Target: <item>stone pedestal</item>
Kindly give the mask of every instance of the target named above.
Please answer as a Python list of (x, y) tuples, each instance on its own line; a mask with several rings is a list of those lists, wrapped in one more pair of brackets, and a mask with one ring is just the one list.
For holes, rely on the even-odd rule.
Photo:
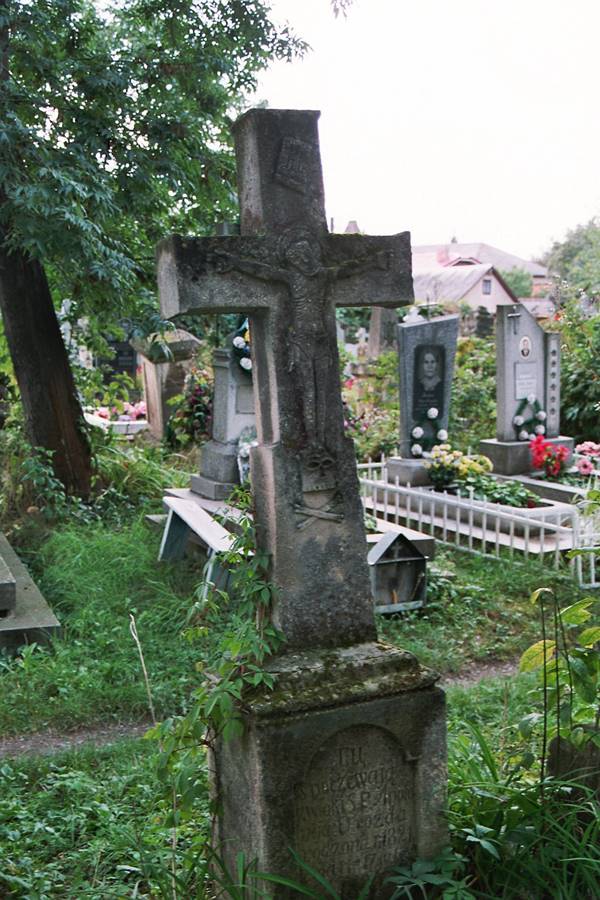
[[(215, 839), (217, 851), (223, 855), (231, 872), (235, 870), (235, 856), (241, 849), (260, 871), (275, 872), (303, 883), (307, 879), (291, 857), (290, 848), (331, 882), (343, 900), (355, 900), (369, 877), (374, 876), (370, 898), (390, 898), (394, 887), (383, 884), (391, 868), (419, 857), (434, 858), (448, 841), (444, 812), (446, 773), (445, 696), (435, 685), (437, 675), (421, 667), (413, 655), (381, 644), (367, 643), (343, 649), (300, 652), (277, 658), (268, 667), (277, 676), (274, 689), (252, 700), (243, 738), (218, 744), (212, 783), (221, 812)], [(298, 896), (288, 888), (268, 886), (276, 900)]]
[(391, 457), (386, 461), (388, 481), (395, 484), (396, 480), (402, 485), (410, 485), (416, 487), (430, 484), (429, 473), (427, 468), (422, 460), (399, 457)]
[[(488, 439), (480, 441), (479, 452), (491, 459), (493, 466), (493, 472), (497, 474), (508, 475), (526, 474), (532, 471), (531, 452), (528, 441), (500, 441), (496, 439)], [(547, 439), (548, 443), (557, 446), (565, 446), (572, 452), (574, 442), (572, 438), (561, 436)]]
[(252, 376), (241, 368), (233, 351), (228, 348), (219, 348), (213, 353), (214, 382), (212, 440), (202, 448), (200, 462), (200, 473), (191, 477), (191, 489), (202, 496), (218, 500), (227, 498), (239, 483), (239, 472), (237, 458), (237, 441), (243, 429), (255, 426), (254, 396)]

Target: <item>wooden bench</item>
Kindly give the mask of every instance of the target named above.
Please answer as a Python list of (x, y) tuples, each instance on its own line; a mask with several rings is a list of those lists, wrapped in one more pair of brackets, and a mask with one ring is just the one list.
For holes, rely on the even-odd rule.
[(198, 536), (207, 548), (207, 555), (212, 556), (216, 553), (230, 550), (235, 538), (205, 510), (193, 500), (182, 499), (170, 496), (166, 496), (163, 501), (168, 511), (167, 519), (162, 538), (158, 557), (159, 561), (171, 561), (181, 559), (185, 554), (187, 543), (191, 532)]

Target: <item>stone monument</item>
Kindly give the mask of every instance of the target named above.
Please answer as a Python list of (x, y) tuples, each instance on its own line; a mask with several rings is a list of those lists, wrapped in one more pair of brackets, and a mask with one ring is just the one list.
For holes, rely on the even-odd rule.
[(141, 362), (149, 431), (160, 441), (164, 436), (167, 422), (173, 411), (169, 403), (170, 399), (182, 393), (186, 376), (190, 369), (201, 343), (195, 336), (180, 328), (164, 334), (162, 343), (139, 339), (132, 340), (132, 345), (139, 355)]
[(200, 473), (191, 476), (191, 490), (209, 499), (220, 500), (227, 498), (240, 481), (238, 458), (238, 441), (243, 430), (255, 426), (254, 395), (252, 373), (242, 368), (232, 348), (230, 337), (228, 346), (216, 349), (213, 354), (214, 386), (211, 440), (202, 447), (200, 458)]
[(427, 470), (423, 461), (424, 454), (437, 444), (444, 443), (448, 438), (448, 424), (455, 355), (459, 328), (459, 318), (456, 314), (428, 319), (420, 317), (407, 317), (397, 328), (399, 363), (400, 422), (400, 457), (389, 458), (387, 469), (389, 478), (404, 484), (420, 485), (428, 481)]
[(480, 441), (480, 452), (491, 458), (495, 473), (506, 475), (527, 474), (532, 468), (529, 441), (537, 434), (543, 434), (552, 444), (565, 446), (572, 450), (573, 439), (559, 435), (560, 417), (560, 335), (555, 332), (546, 332), (522, 304), (498, 306), (496, 313), (496, 387), (497, 407), (496, 438)]
[[(328, 877), (343, 898), (354, 900), (369, 875), (375, 876), (371, 898), (386, 898), (394, 891), (382, 883), (390, 866), (422, 856), (434, 857), (448, 839), (443, 814), (445, 787), (445, 694), (435, 686), (437, 675), (422, 668), (412, 654), (377, 643), (353, 441), (344, 436), (335, 323), (335, 305), (402, 305), (412, 296), (410, 239), (408, 233), (383, 237), (327, 233), (317, 127), (319, 112), (253, 109), (234, 124), (241, 215), (241, 237), (192, 239), (173, 236), (158, 247), (158, 280), (163, 314), (245, 311), (249, 312), (259, 446), (250, 451), (257, 539), (270, 558), (270, 577), (277, 591), (272, 620), (285, 636), (284, 650), (267, 664), (277, 679), (274, 692), (257, 690), (244, 704), (244, 735), (226, 742), (217, 738), (212, 763), (212, 785), (219, 812), (214, 839), (231, 870), (240, 850), (262, 870), (301, 879), (289, 848)], [(272, 886), (273, 898), (295, 897), (287, 887)]]

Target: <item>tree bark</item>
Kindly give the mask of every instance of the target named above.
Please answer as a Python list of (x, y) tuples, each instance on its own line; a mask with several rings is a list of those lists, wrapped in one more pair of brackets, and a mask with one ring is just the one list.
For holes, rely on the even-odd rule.
[(52, 462), (55, 473), (68, 491), (84, 497), (89, 495), (92, 470), (91, 452), (85, 429), (82, 410), (78, 399), (71, 369), (44, 270), (40, 263), (17, 251), (9, 254), (3, 247), (5, 235), (0, 232), (0, 309), (16, 378), (20, 389), (27, 435), (32, 445), (42, 447), (52, 452)]

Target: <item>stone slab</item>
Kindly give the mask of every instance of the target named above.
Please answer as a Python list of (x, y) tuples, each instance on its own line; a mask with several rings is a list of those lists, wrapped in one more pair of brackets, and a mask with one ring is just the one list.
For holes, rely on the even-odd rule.
[(146, 419), (141, 420), (115, 421), (106, 419), (92, 412), (86, 411), (84, 417), (87, 423), (100, 428), (105, 431), (111, 431), (119, 435), (129, 436), (134, 435), (148, 428), (149, 424)]
[(555, 332), (545, 332), (527, 309), (520, 304), (499, 306), (496, 312), (496, 396), (497, 400), (496, 439), (500, 442), (511, 442), (517, 439), (520, 426), (515, 426), (514, 421), (518, 409), (525, 403), (524, 409), (519, 413), (526, 422), (535, 416), (535, 402), (547, 416), (543, 421), (546, 436), (552, 438), (559, 437), (560, 413), (560, 335)]
[(200, 496), (213, 500), (224, 500), (228, 498), (234, 489), (238, 487), (238, 484), (231, 482), (219, 482), (205, 477), (199, 474), (193, 474), (190, 479), (190, 489)]
[(0, 611), (14, 609), (16, 601), (16, 582), (5, 560), (0, 555)]
[[(479, 443), (479, 452), (485, 455), (492, 461), (494, 473), (504, 475), (518, 475), (532, 472), (531, 453), (528, 441), (499, 441), (495, 439), (485, 439)], [(573, 438), (562, 436), (546, 439), (555, 446), (565, 446), (572, 452), (574, 444)]]
[(16, 581), (16, 607), (0, 620), (0, 648), (14, 650), (26, 643), (47, 641), (50, 636), (59, 634), (60, 624), (23, 564), (4, 536), (0, 534), (0, 555), (5, 561)]
[[(407, 320), (397, 326), (400, 403), (400, 455), (406, 459), (420, 454), (412, 454), (411, 449), (415, 444), (427, 449), (443, 440), (437, 438), (438, 431), (448, 429), (449, 410), (455, 357), (459, 326), (459, 316), (440, 316), (430, 320)], [(421, 438), (414, 437), (412, 432), (416, 426), (424, 432)], [(427, 415), (430, 409), (436, 409), (438, 414), (433, 420)]]
[(205, 479), (226, 483), (239, 484), (239, 472), (237, 460), (237, 441), (227, 443), (211, 440), (202, 446), (200, 473)]
[(585, 487), (580, 487), (528, 476), (524, 475), (518, 475), (511, 478), (507, 476), (499, 476), (497, 480), (513, 480), (517, 481), (525, 486), (542, 499), (552, 500), (560, 503), (575, 504), (584, 499), (586, 491)]
[(392, 457), (387, 460), (387, 468), (388, 480), (394, 484), (397, 479), (399, 484), (403, 485), (422, 486), (430, 484), (429, 472), (422, 460), (398, 457)]
[[(343, 900), (355, 900), (370, 875), (375, 877), (370, 897), (382, 900), (392, 895), (393, 888), (383, 884), (390, 867), (413, 859), (435, 857), (448, 841), (444, 815), (446, 754), (444, 693), (435, 684), (438, 676), (420, 666), (413, 655), (381, 644), (372, 643), (328, 652), (313, 651), (276, 658), (269, 666), (276, 676), (274, 691), (255, 696), (242, 738), (219, 743), (214, 785), (222, 813), (214, 842), (233, 871), (236, 853), (244, 850), (248, 859), (256, 859), (258, 869), (303, 881), (288, 849), (292, 847), (306, 863), (328, 878)], [(275, 900), (296, 898), (297, 894), (281, 886), (268, 891)]]

